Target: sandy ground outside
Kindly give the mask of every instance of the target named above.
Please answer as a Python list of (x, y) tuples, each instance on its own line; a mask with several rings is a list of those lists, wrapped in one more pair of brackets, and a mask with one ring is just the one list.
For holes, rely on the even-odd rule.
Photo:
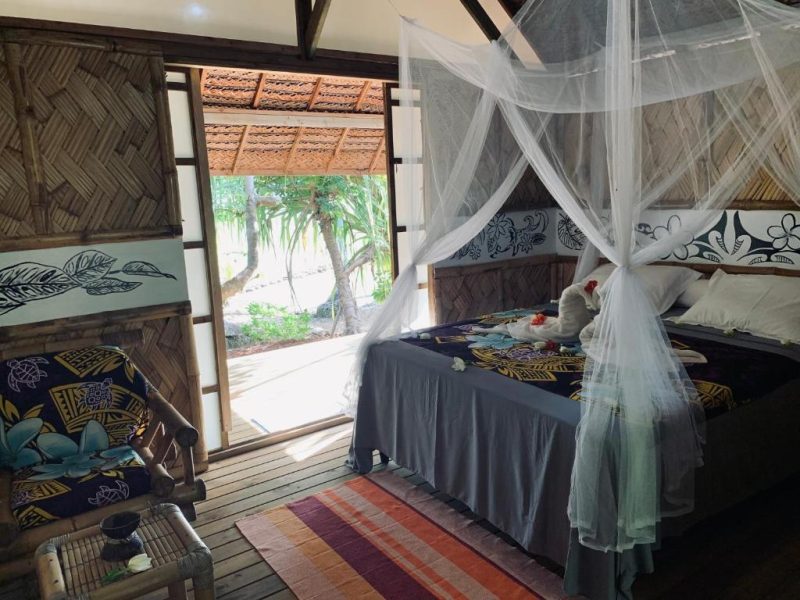
[(336, 338), (229, 359), (228, 363), (232, 410), (244, 420), (255, 425), (254, 437), (259, 429), (264, 433), (272, 433), (293, 428), (307, 423), (341, 414), (344, 400), (343, 391), (353, 364), (358, 344), (363, 334)]

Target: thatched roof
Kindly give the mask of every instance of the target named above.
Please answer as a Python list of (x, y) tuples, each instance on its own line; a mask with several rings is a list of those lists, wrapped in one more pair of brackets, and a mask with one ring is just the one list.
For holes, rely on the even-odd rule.
[(211, 173), (215, 175), (350, 174), (386, 173), (383, 123), (383, 90), (381, 82), (369, 80), (281, 73), (220, 69), (208, 69), (203, 71), (202, 92), (206, 121), (205, 127)]

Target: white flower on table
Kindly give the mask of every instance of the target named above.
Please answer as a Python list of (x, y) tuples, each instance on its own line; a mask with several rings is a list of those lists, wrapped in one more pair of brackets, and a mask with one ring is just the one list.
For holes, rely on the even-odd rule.
[(146, 554), (142, 553), (134, 556), (128, 561), (127, 566), (128, 571), (132, 573), (137, 573), (145, 571), (152, 568), (152, 559)]
[(454, 357), (451, 367), (454, 371), (460, 372), (464, 371), (466, 367), (466, 363), (462, 358), (458, 357)]

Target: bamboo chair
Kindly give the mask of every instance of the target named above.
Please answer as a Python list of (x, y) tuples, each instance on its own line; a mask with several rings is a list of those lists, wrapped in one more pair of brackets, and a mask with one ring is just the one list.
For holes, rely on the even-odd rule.
[[(48, 539), (95, 525), (108, 515), (125, 510), (140, 510), (165, 502), (177, 504), (190, 522), (196, 518), (194, 503), (206, 499), (206, 489), (203, 481), (195, 477), (193, 450), (199, 439), (199, 433), (156, 389), (150, 388), (148, 395), (149, 424), (143, 435), (132, 440), (131, 444), (144, 461), (150, 476), (151, 488), (150, 493), (26, 530), (21, 532), (11, 510), (11, 493), (12, 473), (7, 470), (0, 471), (0, 563), (0, 582), (14, 579), (34, 570), (34, 552), (39, 545)], [(180, 468), (171, 472), (167, 465), (180, 457)], [(173, 472), (180, 480), (176, 481)]]

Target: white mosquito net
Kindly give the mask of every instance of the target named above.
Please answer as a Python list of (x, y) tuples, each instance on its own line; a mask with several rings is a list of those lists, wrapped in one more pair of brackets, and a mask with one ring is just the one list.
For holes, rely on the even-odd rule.
[[(659, 519), (692, 511), (694, 471), (702, 462), (703, 412), (692, 383), (670, 347), (660, 319), (633, 267), (660, 260), (718, 218), (720, 212), (761, 168), (796, 199), (800, 198), (800, 10), (764, 0), (528, 0), (498, 41), (475, 47), (458, 44), (409, 20), (402, 23), (400, 58), (401, 106), (421, 108), (423, 170), (408, 169), (401, 187), (412, 195), (411, 266), (400, 273), (391, 295), (364, 340), (349, 396), (351, 414), (356, 412), (361, 367), (369, 345), (405, 331), (418, 313), (416, 268), (445, 259), (474, 237), (503, 205), (529, 163), (560, 206), (591, 242), (589, 257), (601, 254), (618, 267), (602, 289), (603, 301), (585, 371), (568, 515), (583, 545), (603, 551), (621, 551), (655, 541)], [(654, 241), (634, 235), (644, 211), (668, 208), (690, 209), (678, 229)], [(594, 266), (592, 258), (583, 257), (578, 277)], [(395, 126), (411, 132), (414, 123), (400, 119)]]

